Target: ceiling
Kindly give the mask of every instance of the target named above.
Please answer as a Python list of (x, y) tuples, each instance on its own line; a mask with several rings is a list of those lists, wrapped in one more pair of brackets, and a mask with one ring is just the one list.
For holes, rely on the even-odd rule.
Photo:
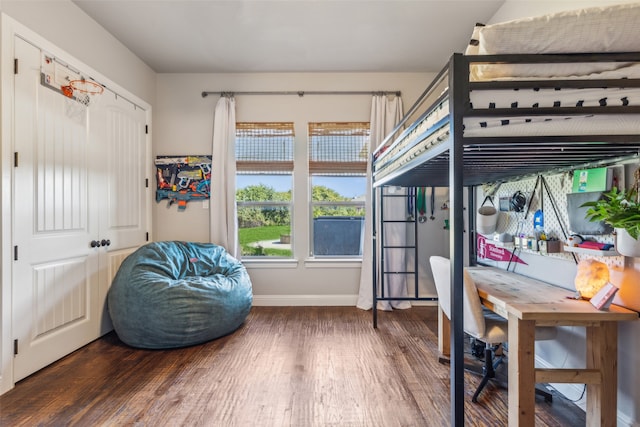
[(79, 7), (158, 73), (283, 72), (430, 72), (439, 70), (452, 53), (465, 50), (475, 22), (488, 22), (505, 0), (210, 0), (72, 0)]

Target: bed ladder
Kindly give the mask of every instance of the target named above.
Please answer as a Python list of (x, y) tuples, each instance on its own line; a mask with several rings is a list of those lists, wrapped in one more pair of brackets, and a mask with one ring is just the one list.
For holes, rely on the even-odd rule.
[[(421, 217), (426, 218), (427, 212), (419, 212), (418, 199), (419, 187), (394, 187), (403, 189), (393, 193), (389, 192), (391, 187), (383, 186), (375, 189), (373, 204), (373, 304), (372, 308), (373, 316), (373, 327), (377, 329), (377, 301), (438, 301), (433, 297), (420, 297), (419, 288), (418, 225)], [(390, 242), (385, 227), (394, 224), (405, 224), (403, 231), (408, 238), (412, 230), (413, 240), (412, 244), (407, 237), (405, 244), (397, 244)], [(390, 270), (386, 268), (385, 262), (394, 251), (405, 251), (405, 256), (413, 253), (413, 261), (410, 266), (405, 257), (402, 268)], [(387, 285), (392, 277), (404, 277), (406, 282), (407, 295), (403, 297), (391, 296)], [(406, 207), (403, 216), (395, 215), (391, 217), (385, 217), (385, 204), (391, 202), (396, 203), (400, 200), (404, 201)], [(378, 215), (376, 215), (376, 209), (379, 209)]]

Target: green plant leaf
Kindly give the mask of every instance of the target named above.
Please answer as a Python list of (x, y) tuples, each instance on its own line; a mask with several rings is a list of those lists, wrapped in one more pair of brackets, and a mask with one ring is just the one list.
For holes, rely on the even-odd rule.
[(603, 194), (603, 199), (583, 203), (580, 207), (588, 207), (584, 217), (592, 222), (604, 222), (615, 228), (623, 228), (632, 236), (637, 239), (640, 235), (640, 204), (636, 202), (637, 198), (637, 193), (633, 190), (628, 191), (624, 190), (619, 191), (615, 186), (608, 192)]

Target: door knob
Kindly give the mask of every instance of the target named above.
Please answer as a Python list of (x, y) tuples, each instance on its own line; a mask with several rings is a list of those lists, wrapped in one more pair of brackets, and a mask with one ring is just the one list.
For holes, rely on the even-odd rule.
[(110, 240), (106, 239), (106, 241), (104, 238), (101, 242), (101, 245), (104, 246), (110, 246), (111, 243)]
[(101, 243), (100, 242), (96, 240), (92, 240), (90, 243), (91, 248), (100, 247)]

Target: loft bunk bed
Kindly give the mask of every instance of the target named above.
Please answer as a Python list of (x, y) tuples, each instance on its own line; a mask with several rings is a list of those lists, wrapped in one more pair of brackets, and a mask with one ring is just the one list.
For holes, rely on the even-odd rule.
[[(372, 172), (374, 188), (389, 185), (408, 187), (430, 186), (449, 187), (452, 278), (454, 285), (452, 331), (452, 410), (461, 417), (463, 412), (463, 361), (462, 354), (463, 340), (462, 322), (456, 322), (462, 315), (463, 245), (464, 241), (463, 188), (515, 180), (529, 176), (599, 166), (607, 166), (638, 157), (640, 152), (640, 53), (565, 54), (522, 54), (479, 56), (454, 55), (414, 106), (431, 97), (435, 99), (414, 122), (392, 141), (385, 140), (373, 154)], [(474, 67), (517, 65), (606, 64), (618, 67), (615, 72), (590, 74), (587, 78), (559, 78), (537, 79), (521, 78), (472, 81)], [(468, 212), (475, 212), (474, 191), (469, 191)], [(434, 94), (444, 82), (447, 86), (443, 93)], [(473, 232), (468, 233), (472, 249), (475, 236)], [(418, 107), (412, 108), (405, 117), (410, 117)], [(469, 215), (470, 225), (475, 215)]]
[[(576, 48), (577, 53), (509, 53), (487, 54), (490, 49), (474, 49), (473, 55), (454, 54), (398, 125), (372, 155), (373, 191), (388, 185), (407, 187), (432, 186), (449, 188), (450, 207), (450, 249), (453, 289), (451, 313), (451, 425), (464, 424), (463, 346), (462, 301), (464, 230), (463, 189), (485, 184), (511, 181), (534, 175), (615, 164), (640, 157), (640, 46), (636, 40), (635, 50), (615, 44), (601, 48), (604, 53), (589, 53), (590, 46)], [(632, 21), (640, 16), (640, 5), (633, 5), (615, 13)], [(474, 215), (469, 215), (469, 248), (475, 248)], [(475, 191), (468, 191), (468, 213), (475, 212)], [(593, 36), (576, 34), (571, 40), (589, 39)], [(552, 28), (545, 27), (543, 38), (555, 33)], [(546, 26), (553, 24), (554, 18), (541, 20)], [(612, 17), (598, 9), (605, 20)], [(557, 50), (571, 52), (571, 47)], [(616, 26), (610, 21), (604, 25)], [(558, 37), (566, 33), (559, 30)]]

